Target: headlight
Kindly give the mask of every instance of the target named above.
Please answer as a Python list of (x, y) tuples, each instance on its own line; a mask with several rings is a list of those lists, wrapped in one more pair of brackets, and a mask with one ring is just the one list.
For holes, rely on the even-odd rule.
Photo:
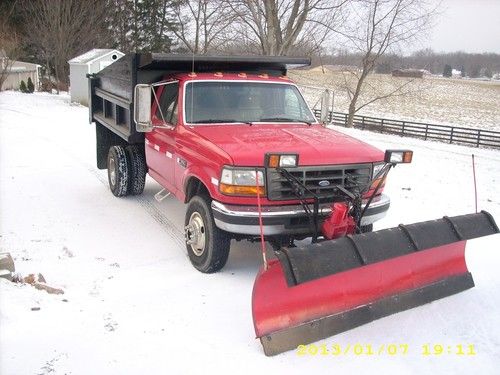
[[(263, 172), (259, 170), (256, 174), (256, 169), (236, 168), (238, 169), (227, 168), (223, 168), (219, 188), (221, 193), (229, 195), (246, 195), (253, 196), (257, 195), (257, 191), (261, 195), (265, 195), (265, 185)], [(258, 178), (258, 185), (257, 182), (257, 176)]]
[(369, 190), (373, 190), (377, 188), (377, 186), (384, 187), (385, 183), (386, 176), (380, 176), (379, 174), (382, 170), (386, 164), (384, 163), (380, 163), (378, 164), (374, 164), (373, 168), (372, 177), (373, 180)]
[(297, 156), (295, 155), (282, 155), (280, 159), (280, 164), (279, 162), (280, 167), (294, 167), (296, 166)]
[(265, 163), (268, 167), (275, 168), (281, 167), (285, 168), (290, 167), (296, 167), (297, 165), (298, 154), (266, 154), (265, 161)]
[(391, 163), (395, 164), (402, 163), (411, 163), (413, 154), (414, 153), (410, 150), (386, 150), (384, 159), (386, 163)]
[(380, 163), (382, 164), (375, 164), (373, 167), (373, 171), (372, 178), (375, 178), (380, 172), (384, 166), (386, 164)]

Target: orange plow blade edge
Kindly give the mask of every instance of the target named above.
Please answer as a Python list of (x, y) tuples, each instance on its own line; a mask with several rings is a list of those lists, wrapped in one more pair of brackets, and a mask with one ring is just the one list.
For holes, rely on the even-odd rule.
[(252, 298), (252, 311), (256, 335), (261, 341), (265, 354), (269, 356), (294, 349), (299, 345), (317, 341), (394, 313), (406, 310), (472, 288), (474, 283), (465, 263), (465, 250), (466, 240), (498, 233), (499, 229), (490, 213), (483, 211), (476, 214), (465, 215), (411, 224), (364, 234), (359, 234), (294, 248), (283, 248), (275, 253), (278, 259), (269, 262), (267, 270), (261, 269), (255, 280)]

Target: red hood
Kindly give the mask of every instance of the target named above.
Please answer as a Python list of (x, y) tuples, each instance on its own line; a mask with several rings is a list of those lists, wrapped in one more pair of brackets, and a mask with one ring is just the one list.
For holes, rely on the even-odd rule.
[(243, 166), (259, 166), (263, 165), (265, 153), (274, 152), (295, 153), (299, 154), (299, 165), (315, 165), (344, 164), (382, 161), (384, 156), (380, 150), (363, 142), (342, 133), (316, 125), (311, 126), (305, 125), (290, 125), (286, 124), (266, 125), (255, 124), (251, 126), (245, 125), (196, 126), (192, 128), (194, 132), (205, 138), (226, 152), (234, 160), (234, 165)]

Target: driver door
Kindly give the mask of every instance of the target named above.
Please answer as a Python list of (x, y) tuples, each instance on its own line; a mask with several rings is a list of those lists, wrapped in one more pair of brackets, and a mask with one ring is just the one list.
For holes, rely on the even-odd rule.
[(156, 86), (154, 93), (154, 99), (152, 109), (152, 123), (154, 127), (152, 131), (146, 134), (146, 156), (151, 175), (166, 188), (171, 192), (175, 191), (174, 175), (175, 159), (174, 149), (175, 143), (175, 133), (178, 120), (178, 103), (179, 85), (178, 81), (173, 81)]

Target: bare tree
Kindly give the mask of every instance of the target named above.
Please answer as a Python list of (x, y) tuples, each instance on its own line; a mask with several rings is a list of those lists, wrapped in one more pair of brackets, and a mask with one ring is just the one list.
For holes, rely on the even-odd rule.
[(136, 25), (138, 12), (136, 10), (135, 2), (128, 0), (106, 0), (111, 11), (108, 12), (106, 20), (114, 47), (119, 49), (123, 52), (135, 51), (135, 43), (137, 38), (133, 38), (138, 34), (134, 33), (137, 29)]
[(231, 13), (229, 8), (224, 6), (224, 1), (220, 0), (198, 0), (192, 1), (184, 0), (174, 8), (174, 13), (176, 17), (177, 25), (172, 31), (181, 42), (184, 48), (193, 53), (198, 53), (205, 54), (209, 52), (218, 50), (230, 40), (227, 34), (228, 28), (234, 20), (234, 15)]
[(67, 84), (68, 80), (69, 67), (67, 61), (79, 53), (84, 52), (99, 45), (107, 34), (105, 21), (106, 13), (106, 2), (99, 0), (53, 0), (49, 1), (41, 0), (36, 0), (26, 3), (27, 19), (31, 24), (31, 31), (27, 38), (37, 47), (39, 57), (44, 59), (49, 70), (53, 69), (57, 81)]
[(430, 27), (433, 16), (437, 10), (437, 5), (431, 5), (427, 0), (358, 0), (350, 3), (345, 10), (349, 12), (348, 18), (350, 22), (346, 25), (344, 30), (339, 32), (345, 39), (348, 46), (353, 50), (359, 52), (362, 56), (360, 69), (348, 69), (349, 78), (344, 75), (344, 82), (350, 101), (348, 119), (348, 126), (353, 127), (353, 119), (356, 112), (375, 101), (393, 96), (405, 95), (409, 92), (412, 80), (400, 80), (387, 91), (372, 90), (373, 96), (369, 97), (365, 94), (363, 103), (359, 102), (360, 96), (367, 84), (366, 79), (373, 70), (380, 58), (389, 52), (393, 52), (417, 41), (425, 35), (425, 31)]
[(19, 32), (12, 24), (12, 17), (15, 12), (15, 8), (18, 2), (14, 0), (15, 1), (5, 2), (0, 5), (0, 92), (3, 85), (7, 79), (12, 66), (20, 52), (21, 42), (21, 37)]
[(6, 25), (2, 24), (0, 27), (0, 92), (3, 85), (7, 79), (10, 72), (13, 64), (20, 52), (20, 37), (17, 32), (13, 30)]
[[(288, 55), (298, 48), (304, 53), (304, 49), (299, 47), (307, 46), (316, 50), (323, 42), (332, 30), (337, 20), (337, 10), (343, 6), (346, 0), (225, 0), (226, 5), (231, 9), (239, 23), (239, 29), (235, 30), (244, 36), (250, 36), (256, 45), (257, 43), (263, 55)], [(252, 32), (247, 33), (248, 29)]]

